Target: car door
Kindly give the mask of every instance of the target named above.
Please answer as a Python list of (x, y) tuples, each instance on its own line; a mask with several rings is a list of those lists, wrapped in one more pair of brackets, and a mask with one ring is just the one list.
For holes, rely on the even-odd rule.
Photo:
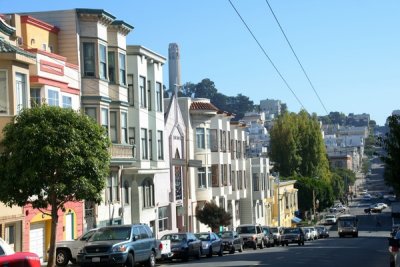
[(217, 253), (220, 251), (221, 247), (221, 241), (219, 237), (214, 233), (212, 233), (211, 232), (210, 237), (212, 241), (212, 244), (213, 250), (216, 254)]
[(199, 247), (201, 243), (197, 242), (196, 243), (197, 239), (193, 234), (189, 233), (187, 236), (189, 252), (190, 255), (197, 255), (198, 250), (199, 252)]
[(132, 228), (132, 232), (133, 232), (131, 241), (132, 240), (133, 240), (132, 245), (134, 250), (135, 256), (135, 260), (138, 261), (142, 261), (145, 259), (143, 254), (144, 254), (145, 245), (141, 237), (140, 227), (136, 226)]

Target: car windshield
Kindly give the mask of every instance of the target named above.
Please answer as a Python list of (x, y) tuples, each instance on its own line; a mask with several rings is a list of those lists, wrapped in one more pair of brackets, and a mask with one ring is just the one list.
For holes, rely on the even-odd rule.
[(240, 234), (255, 234), (256, 232), (255, 227), (253, 226), (242, 226), (237, 228), (237, 232)]
[(198, 233), (200, 234), (196, 234), (196, 237), (202, 241), (209, 241), (210, 239), (210, 235), (207, 233)]
[(106, 228), (100, 229), (96, 232), (93, 235), (90, 239), (90, 241), (98, 241), (117, 240), (129, 240), (131, 235), (131, 227), (120, 227), (110, 228)]
[(163, 240), (169, 240), (173, 243), (179, 243), (185, 240), (186, 240), (186, 235), (182, 234), (167, 234), (169, 235), (165, 235), (160, 239)]
[(270, 231), (273, 233), (278, 233), (278, 228), (272, 227), (274, 228), (270, 228)]
[(295, 234), (299, 233), (299, 229), (295, 228), (285, 228), (284, 230), (284, 234)]
[(220, 232), (220, 237), (223, 238), (232, 238), (233, 237), (233, 233), (231, 232), (222, 232), (221, 234)]

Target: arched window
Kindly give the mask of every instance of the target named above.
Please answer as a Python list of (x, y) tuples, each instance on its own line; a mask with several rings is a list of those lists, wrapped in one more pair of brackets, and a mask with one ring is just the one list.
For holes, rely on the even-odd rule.
[(153, 207), (154, 205), (154, 185), (152, 180), (148, 178), (149, 179), (145, 179), (143, 183), (143, 206), (144, 208)]

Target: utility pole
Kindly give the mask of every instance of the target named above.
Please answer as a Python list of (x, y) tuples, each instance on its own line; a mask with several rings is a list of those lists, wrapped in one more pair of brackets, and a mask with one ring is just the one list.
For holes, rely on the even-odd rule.
[(277, 172), (277, 176), (278, 190), (278, 226), (282, 225), (281, 224), (280, 213), (281, 212), (280, 209), (280, 200), (281, 202), (280, 195), (280, 183), (279, 172)]
[(314, 187), (312, 191), (313, 195), (313, 218), (314, 216), (313, 220), (315, 220), (316, 216), (316, 207), (315, 203), (316, 205), (315, 200), (315, 190)]

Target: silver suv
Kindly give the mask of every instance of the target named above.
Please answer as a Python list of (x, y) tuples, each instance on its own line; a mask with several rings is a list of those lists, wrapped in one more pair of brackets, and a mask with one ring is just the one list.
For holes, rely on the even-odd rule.
[(245, 247), (250, 247), (254, 249), (254, 250), (257, 249), (257, 245), (260, 249), (264, 249), (264, 234), (263, 230), (261, 226), (256, 224), (242, 224), (244, 225), (239, 225), (236, 230), (239, 235), (243, 241), (244, 248)]
[(109, 226), (98, 229), (79, 252), (77, 256), (77, 262), (80, 266), (95, 265), (119, 266), (123, 265), (127, 267), (134, 267), (135, 263), (142, 262), (151, 267), (155, 266), (156, 255), (159, 254), (157, 243), (150, 228), (144, 224), (136, 224), (132, 225), (121, 225)]

